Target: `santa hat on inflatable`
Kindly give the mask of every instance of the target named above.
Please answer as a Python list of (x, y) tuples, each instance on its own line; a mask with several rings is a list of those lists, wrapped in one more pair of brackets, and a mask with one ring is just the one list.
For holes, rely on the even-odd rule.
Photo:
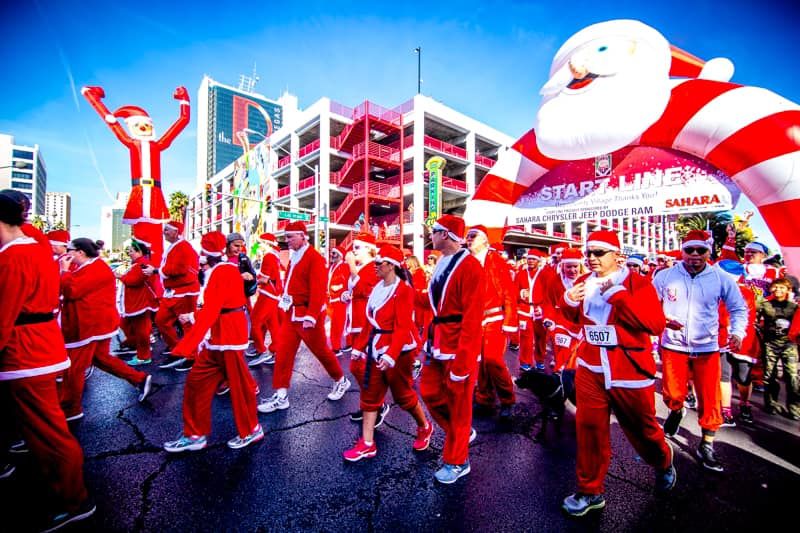
[(597, 248), (619, 252), (621, 249), (618, 236), (616, 232), (608, 230), (601, 230), (590, 233), (588, 236), (586, 246), (588, 248)]
[(67, 246), (71, 240), (69, 232), (65, 230), (53, 230), (46, 233), (46, 237), (47, 237), (51, 245), (63, 246)]
[(204, 255), (215, 257), (221, 257), (225, 251), (226, 245), (226, 237), (222, 232), (216, 231), (212, 231), (202, 236), (201, 241), (201, 250)]
[(145, 110), (137, 106), (126, 105), (119, 108), (113, 113), (114, 117), (124, 119), (129, 125), (141, 122), (146, 122), (152, 124), (152, 120)]
[(258, 238), (264, 243), (274, 247), (278, 247), (278, 242), (276, 237), (271, 233), (262, 233)]
[(453, 215), (446, 215), (441, 216), (433, 225), (432, 230), (443, 230), (447, 232), (449, 238), (459, 243), (463, 242), (465, 231), (465, 223), (463, 218)]
[(562, 264), (579, 264), (583, 262), (583, 254), (580, 249), (574, 248), (567, 248), (562, 252), (561, 261)]
[(379, 255), (375, 258), (376, 263), (384, 262), (388, 262), (397, 267), (403, 268), (403, 259), (404, 261), (403, 252), (395, 246), (385, 245), (380, 248)]

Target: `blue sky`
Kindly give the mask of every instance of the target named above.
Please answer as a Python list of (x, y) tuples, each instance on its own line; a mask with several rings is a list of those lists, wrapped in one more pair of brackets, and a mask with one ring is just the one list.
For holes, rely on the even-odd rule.
[[(553, 54), (568, 37), (588, 24), (616, 18), (636, 18), (660, 30), (671, 43), (705, 59), (721, 55), (732, 59), (736, 67), (733, 82), (766, 87), (796, 102), (800, 101), (796, 78), (800, 34), (795, 27), (799, 9), (791, 2), (613, 2), (400, 2), (394, 3), (283, 1), (244, 4), (199, 0), (192, 3), (64, 1), (38, 0), (31, 2), (7, 2), (0, 10), (0, 29), (4, 37), (4, 83), (0, 84), (0, 132), (13, 134), (19, 143), (40, 144), (48, 169), (48, 190), (72, 192), (75, 234), (98, 237), (100, 206), (110, 203), (103, 181), (111, 193), (129, 190), (128, 154), (76, 90), (85, 85), (102, 85), (110, 109), (128, 103), (148, 110), (160, 135), (177, 116), (178, 106), (171, 96), (176, 86), (185, 85), (194, 99), (203, 74), (233, 85), (257, 63), (260, 80), (258, 91), (273, 99), (286, 89), (298, 96), (302, 108), (324, 95), (351, 107), (366, 99), (391, 108), (416, 93), (416, 46), (422, 46), (422, 92), (515, 137), (531, 128)], [(196, 126), (194, 120), (161, 159), (165, 191), (194, 189)], [(755, 232), (772, 243), (765, 227), (757, 222)]]

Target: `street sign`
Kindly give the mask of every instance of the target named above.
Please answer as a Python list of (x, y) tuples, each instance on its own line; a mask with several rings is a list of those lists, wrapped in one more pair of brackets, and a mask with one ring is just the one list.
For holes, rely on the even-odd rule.
[(325, 216), (321, 216), (320, 219), (321, 222), (329, 222), (329, 217)]
[(306, 221), (310, 221), (310, 214), (290, 211), (277, 211), (278, 219), (284, 219)]

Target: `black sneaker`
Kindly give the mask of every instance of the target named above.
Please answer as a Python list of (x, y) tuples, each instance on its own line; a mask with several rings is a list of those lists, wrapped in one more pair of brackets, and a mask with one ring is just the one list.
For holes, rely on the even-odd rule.
[(716, 459), (712, 444), (707, 442), (701, 442), (701, 443), (696, 452), (696, 454), (702, 465), (704, 468), (717, 472), (723, 472), (724, 470), (723, 466)]
[(172, 368), (180, 364), (185, 360), (183, 357), (179, 357), (170, 355), (168, 355), (164, 362), (162, 362), (159, 366), (160, 369), (167, 369)]
[(390, 409), (390, 405), (388, 403), (384, 403), (379, 410), (375, 425), (376, 428), (380, 426), (383, 422)]
[(0, 479), (5, 479), (11, 476), (15, 470), (15, 465), (8, 463), (0, 463)]
[(187, 372), (193, 367), (194, 363), (194, 359), (185, 359), (180, 363), (172, 367), (175, 370), (179, 372)]
[(720, 427), (735, 427), (736, 423), (734, 417), (733, 417), (731, 412), (730, 411), (722, 414), (723, 422)]
[(25, 440), (20, 440), (11, 444), (8, 450), (9, 453), (18, 454), (27, 453), (30, 451)]
[(686, 398), (684, 403), (687, 408), (695, 410), (697, 406), (697, 401), (696, 397), (693, 393), (689, 393)]
[(510, 349), (508, 350), (515, 352), (519, 351), (519, 345), (517, 344), (509, 344), (508, 348)]
[(749, 425), (754, 425), (754, 420), (752, 414), (751, 406), (747, 405), (740, 406), (739, 420), (742, 424)]
[(359, 422), (363, 420), (363, 412), (360, 410), (354, 412), (349, 415), (349, 419), (353, 422)]
[(680, 426), (680, 424), (686, 412), (686, 409), (682, 407), (681, 409), (671, 411), (667, 417), (663, 425), (664, 434), (671, 437), (676, 434)]
[(53, 516), (49, 521), (43, 533), (48, 533), (57, 530), (70, 523), (86, 519), (95, 513), (96, 509), (96, 505), (94, 503), (87, 500), (76, 511), (59, 513)]

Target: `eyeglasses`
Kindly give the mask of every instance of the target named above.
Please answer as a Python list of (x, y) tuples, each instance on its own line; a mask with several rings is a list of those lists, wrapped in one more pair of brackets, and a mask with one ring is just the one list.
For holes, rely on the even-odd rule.
[(710, 251), (706, 248), (702, 247), (685, 247), (687, 248), (683, 248), (683, 250), (686, 254), (691, 255), (702, 255)]
[(588, 257), (594, 257), (599, 258), (604, 256), (612, 251), (612, 250), (597, 249), (587, 250), (589, 249), (585, 250), (585, 255)]

